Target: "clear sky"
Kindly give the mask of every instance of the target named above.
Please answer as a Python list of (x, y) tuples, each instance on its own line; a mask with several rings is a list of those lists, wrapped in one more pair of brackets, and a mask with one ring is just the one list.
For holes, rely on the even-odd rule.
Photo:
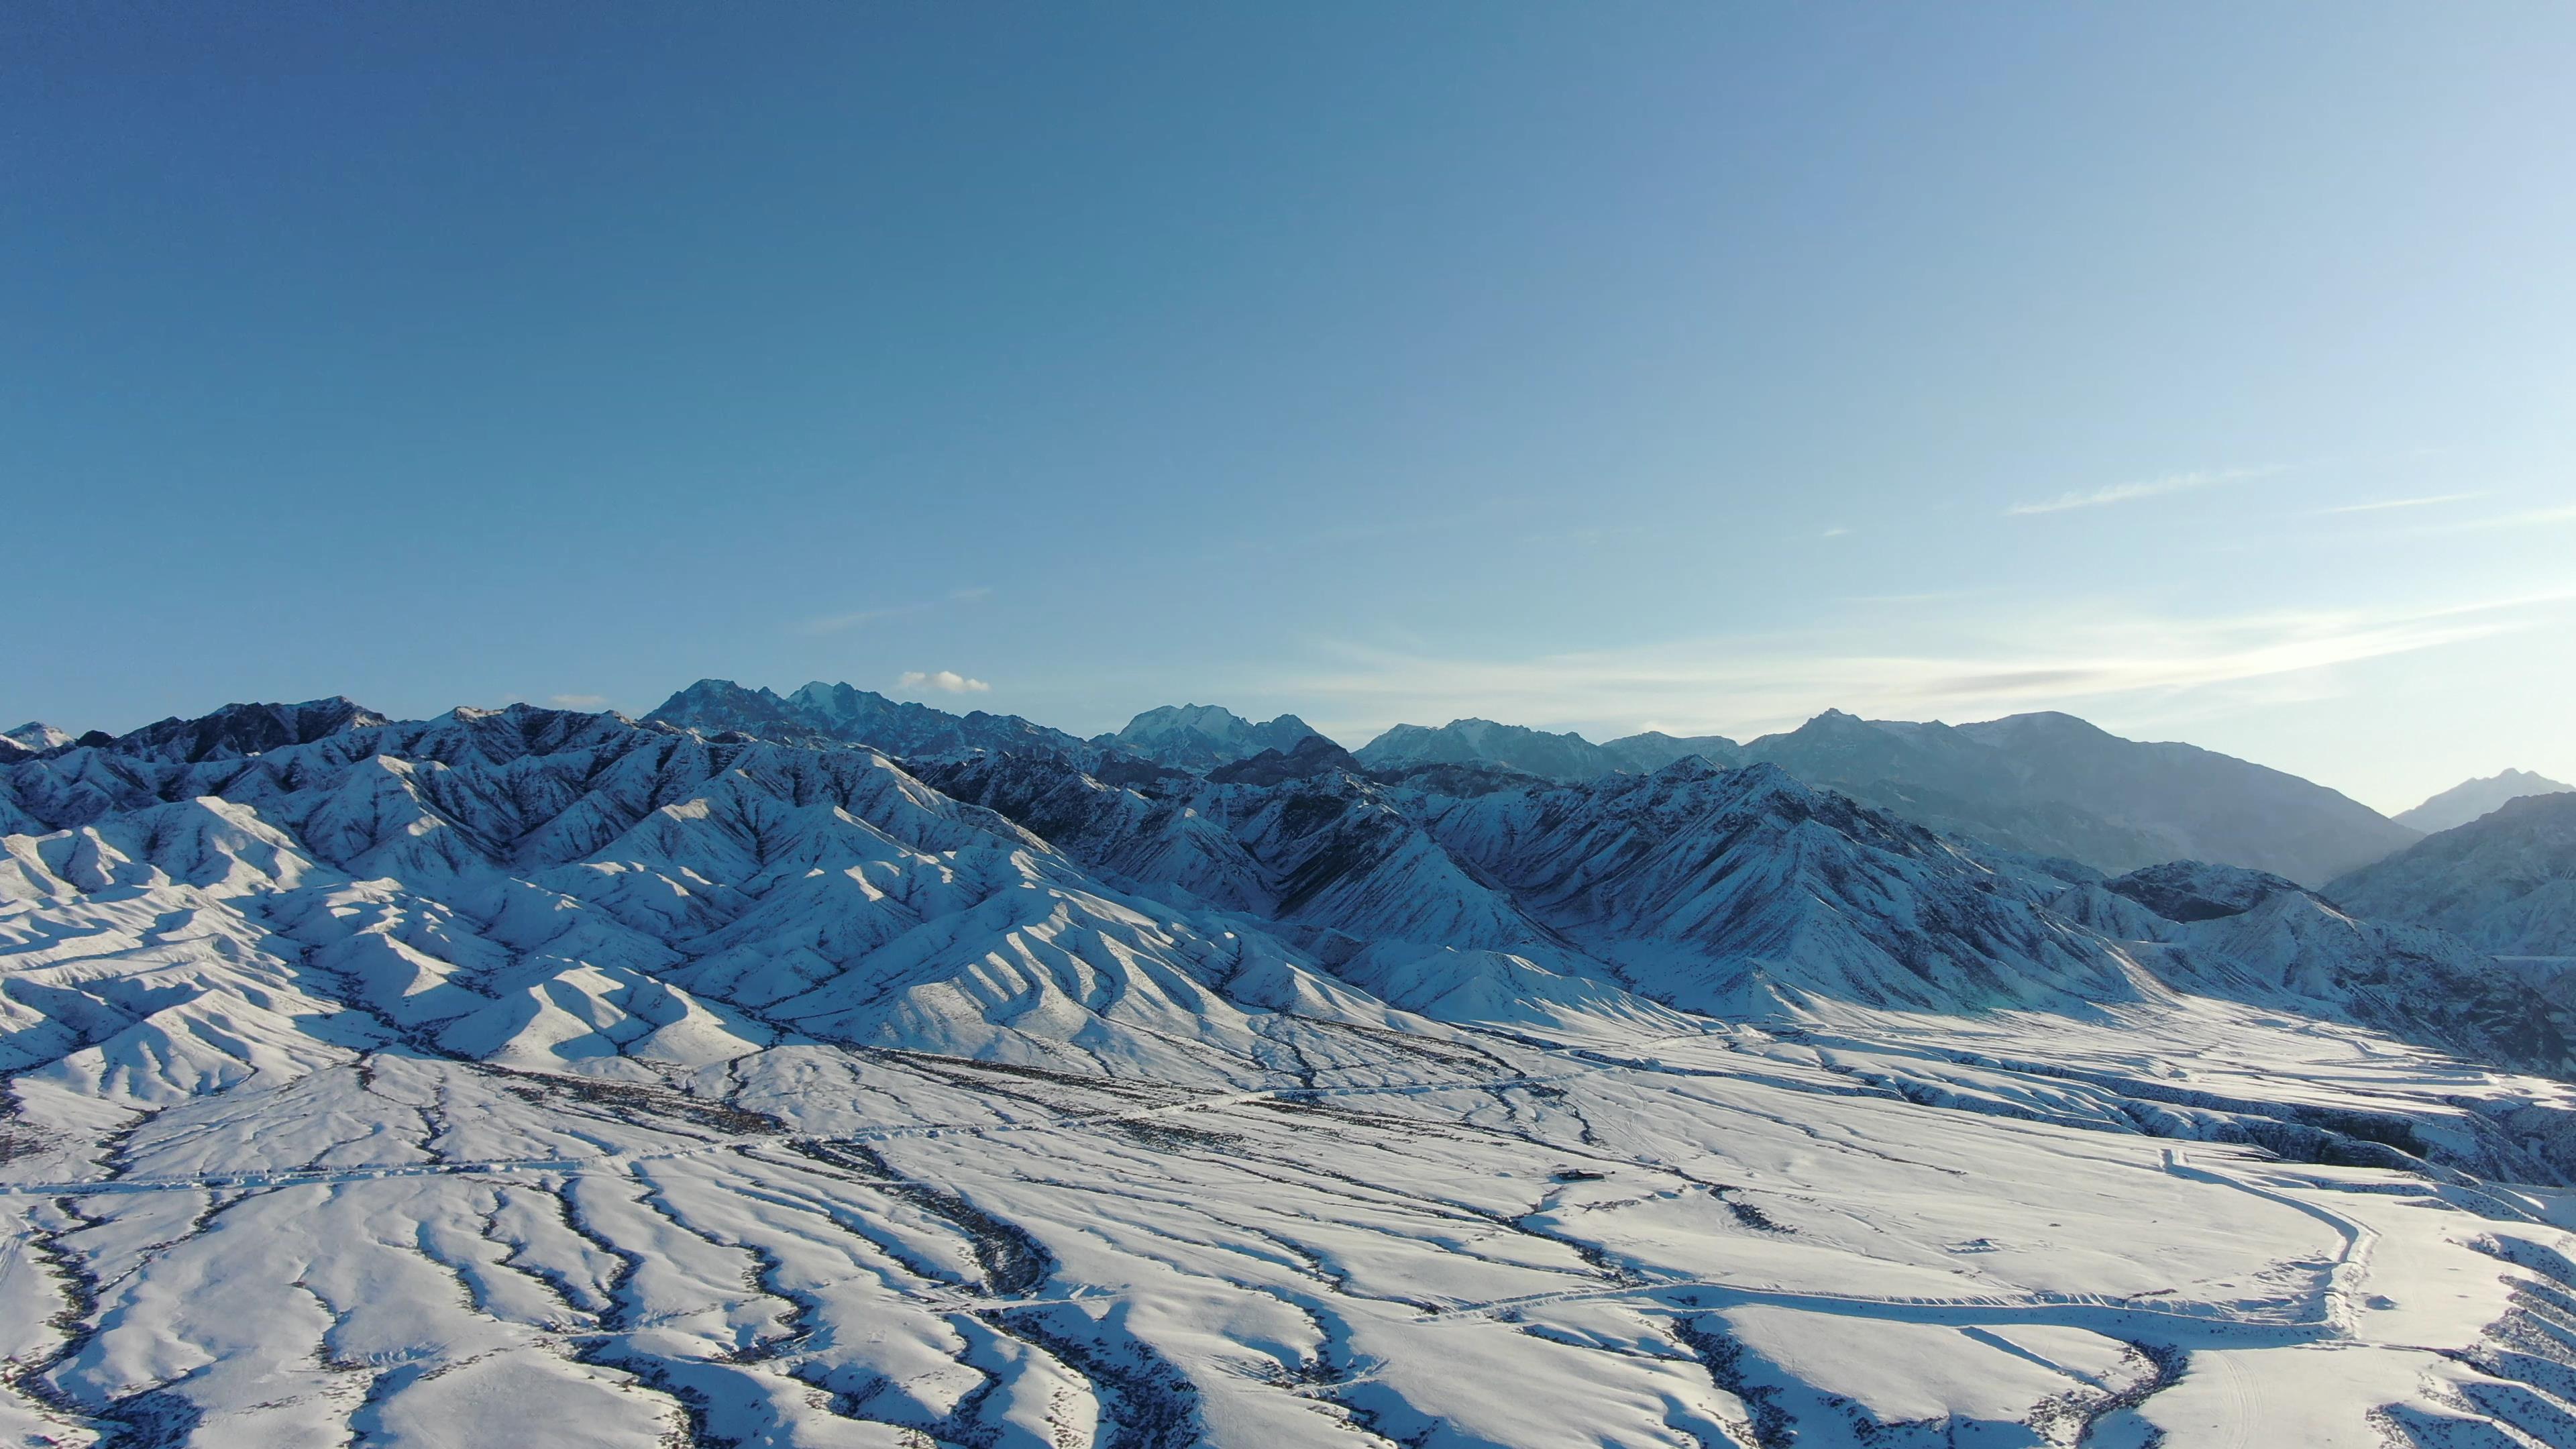
[(2046, 707), (2291, 768), (2388, 810), (2505, 765), (2576, 777), (2576, 8), (2550, 5), (817, 4), (196, 6), (24, 0), (0, 10), (0, 518), (17, 605), (0, 656), (0, 718), (117, 729), (230, 701), (346, 693), (403, 715), (519, 697), (640, 710), (706, 674), (787, 688), (816, 677), (1097, 731), (1164, 701), (1295, 711), (1354, 744), (1385, 724), (1476, 715), (1587, 732), (1766, 732), (1825, 708), (1955, 721)]

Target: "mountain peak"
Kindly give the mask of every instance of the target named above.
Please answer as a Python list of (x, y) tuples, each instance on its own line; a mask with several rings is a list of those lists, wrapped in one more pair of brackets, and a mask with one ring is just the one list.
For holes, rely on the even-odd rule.
[(30, 721), (25, 724), (0, 734), (0, 738), (17, 751), (39, 753), (71, 745), (75, 739), (70, 733), (40, 721)]
[(1436, 728), (1405, 724), (1394, 725), (1355, 753), (1373, 771), (1403, 770), (1423, 764), (1465, 764), (1498, 765), (1561, 783), (1581, 782), (1616, 772), (1619, 767), (1605, 750), (1574, 732), (1554, 733), (1476, 718), (1461, 718)]
[(1137, 714), (1118, 732), (1097, 737), (1092, 744), (1119, 749), (1177, 768), (1203, 772), (1272, 752), (1286, 756), (1296, 752), (1304, 740), (1322, 736), (1292, 713), (1259, 724), (1221, 706), (1190, 703), (1155, 707)]
[(2510, 767), (2493, 776), (2470, 780), (2434, 795), (2418, 806), (2392, 817), (2401, 824), (2431, 834), (2454, 829), (2482, 817), (2518, 798), (2576, 791), (2576, 786)]
[(1083, 741), (1015, 716), (972, 712), (962, 717), (921, 703), (898, 701), (851, 684), (812, 681), (783, 697), (768, 688), (749, 689), (729, 680), (704, 679), (675, 694), (643, 718), (644, 723), (676, 725), (711, 736), (732, 733), (777, 743), (862, 745), (904, 758), (969, 751), (1042, 752), (1080, 758), (1087, 752)]
[(104, 747), (119, 753), (185, 763), (246, 757), (347, 732), (386, 725), (390, 719), (342, 695), (296, 703), (233, 703), (193, 720), (172, 717), (113, 738)]

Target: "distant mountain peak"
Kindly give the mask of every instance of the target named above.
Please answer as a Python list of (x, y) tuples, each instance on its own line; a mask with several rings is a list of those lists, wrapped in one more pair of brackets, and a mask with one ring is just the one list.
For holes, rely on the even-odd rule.
[(1470, 717), (1457, 719), (1437, 728), (1403, 723), (1389, 728), (1355, 753), (1373, 771), (1399, 771), (1430, 764), (1498, 765), (1562, 783), (1575, 783), (1615, 772), (1618, 766), (1604, 749), (1574, 732), (1557, 733)]
[(1284, 756), (1294, 754), (1306, 738), (1321, 738), (1320, 733), (1294, 714), (1282, 714), (1267, 722), (1255, 722), (1221, 706), (1190, 703), (1155, 707), (1137, 714), (1119, 731), (1094, 738), (1093, 745), (1120, 749), (1175, 768), (1203, 772), (1275, 751)]
[(69, 745), (74, 742), (74, 735), (40, 721), (31, 721), (16, 728), (0, 734), (0, 739), (4, 739), (26, 751), (41, 752)]
[(2495, 811), (2511, 800), (2524, 797), (2576, 791), (2575, 786), (2520, 769), (2509, 768), (2493, 776), (2469, 780), (2433, 796), (2421, 804), (2394, 817), (2400, 823), (2430, 834), (2454, 829)]
[(642, 721), (691, 729), (709, 737), (732, 733), (777, 743), (862, 745), (905, 758), (977, 751), (1013, 753), (1043, 752), (1082, 760), (1092, 753), (1081, 739), (1015, 716), (972, 712), (961, 716), (924, 704), (897, 700), (850, 684), (812, 681), (783, 697), (767, 687), (751, 689), (730, 680), (702, 679), (673, 695)]

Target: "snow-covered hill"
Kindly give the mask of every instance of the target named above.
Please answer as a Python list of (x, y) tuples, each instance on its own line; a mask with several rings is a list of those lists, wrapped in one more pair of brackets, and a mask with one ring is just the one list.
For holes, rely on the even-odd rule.
[[(0, 761), (0, 1433), (23, 1443), (1039, 1446), (2189, 1444), (2567, 1443), (2576, 1388), (2576, 1210), (2576, 1069), (2557, 1007), (2449, 936), (2356, 917), (2286, 879), (2185, 863), (2118, 877), (1943, 835), (1764, 765), (1727, 771), (1697, 756), (1561, 787), (1436, 762), (1384, 779), (1320, 740), (1195, 775), (1029, 743), (1007, 716), (914, 717), (872, 695), (698, 687), (649, 720), (518, 707), (391, 723), (351, 706), (254, 707)], [(909, 764), (845, 736), (918, 728)]]
[(2494, 776), (2472, 779), (2428, 798), (2425, 802), (2393, 817), (2398, 823), (2428, 834), (2450, 830), (2490, 813), (2510, 800), (2533, 795), (2576, 792), (2576, 787), (2520, 769), (2507, 769)]
[(2438, 928), (2487, 951), (2508, 955), (2576, 958), (2576, 793), (2544, 793), (2516, 798), (2471, 822), (2433, 836), (2395, 856), (2334, 881), (2325, 889), (2336, 900), (2371, 915)]

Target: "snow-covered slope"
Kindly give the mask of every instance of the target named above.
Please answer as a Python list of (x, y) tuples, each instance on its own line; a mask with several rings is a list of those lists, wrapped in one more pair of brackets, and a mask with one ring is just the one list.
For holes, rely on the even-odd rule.
[(2332, 882), (2325, 890), (2333, 899), (2365, 914), (2438, 928), (2487, 951), (2514, 956), (2576, 957), (2576, 794), (2550, 793), (2520, 797), (2465, 825), (2437, 834), (2397, 855)]
[(1429, 804), (1432, 830), (1449, 849), (1513, 891), (1539, 917), (1623, 966), (1627, 978), (1649, 994), (1695, 1010), (1757, 1016), (1832, 1002), (1945, 1012), (2030, 1004), (2071, 1008), (2135, 995), (2119, 955), (2090, 933), (2050, 919), (2036, 907), (2045, 895), (1921, 828), (1805, 785), (1772, 765), (1724, 772), (1693, 756), (1646, 777), (1612, 776), (1585, 786)]
[[(2576, 1184), (2576, 1088), (2508, 1065), (2570, 1070), (2561, 1023), (2513, 978), (2440, 933), (2359, 920), (2284, 879), (2185, 863), (2118, 878), (1951, 839), (1764, 766), (1722, 771), (1696, 758), (1571, 786), (1436, 793), (1311, 748), (1121, 786), (1051, 751), (940, 749), (916, 771), (864, 745), (520, 707), (386, 723), (245, 718), (0, 762), (0, 1436), (53, 1445), (728, 1445), (1052, 1449), (1307, 1447), (2576, 1443), (2576, 1201), (2543, 1184)], [(835, 706), (769, 695), (774, 734)]]
[(2391, 817), (2399, 823), (2428, 834), (2449, 830), (2486, 815), (2511, 800), (2533, 795), (2576, 792), (2576, 787), (2520, 769), (2507, 769), (2494, 776), (2473, 779), (2434, 795), (2420, 805)]
[(1321, 736), (1293, 713), (1257, 724), (1217, 705), (1160, 706), (1140, 713), (1119, 731), (1094, 738), (1093, 745), (1121, 750), (1177, 768), (1199, 772), (1275, 750), (1283, 754), (1294, 752), (1304, 740)]
[(39, 721), (31, 721), (17, 728), (0, 734), (0, 753), (5, 753), (13, 747), (16, 752), (24, 754), (39, 753), (71, 744), (75, 738), (69, 733)]
[[(2324, 1013), (2533, 1070), (2576, 1070), (2553, 1005), (2525, 982), (2453, 941), (2351, 921), (2286, 880), (2220, 866), (2164, 866), (2109, 884), (2079, 864), (1998, 853), (1803, 784), (1772, 765), (1726, 771), (1689, 757), (1649, 776), (1614, 775), (1581, 785), (1448, 796), (1388, 785), (1346, 770), (1205, 784), (1155, 798), (1107, 786), (1056, 760), (993, 757), (933, 771), (942, 788), (1018, 819), (1094, 868), (1141, 891), (1209, 905), (1359, 946), (1387, 941), (1489, 954), (1442, 960), (1443, 973), (1492, 969), (1491, 996), (1510, 995), (1511, 957), (1687, 1010), (1769, 1022), (1866, 1009), (1954, 1013), (2033, 1008), (2091, 1016), (2106, 1005), (2160, 1001), (2183, 991)], [(2280, 893), (2331, 920), (2291, 972), (2273, 936), (2206, 932), (2193, 955), (2176, 956), (2176, 923), (2243, 914)], [(1382, 974), (1368, 987), (1404, 1005), (1426, 997)], [(2225, 903), (2157, 894), (2169, 876)]]

